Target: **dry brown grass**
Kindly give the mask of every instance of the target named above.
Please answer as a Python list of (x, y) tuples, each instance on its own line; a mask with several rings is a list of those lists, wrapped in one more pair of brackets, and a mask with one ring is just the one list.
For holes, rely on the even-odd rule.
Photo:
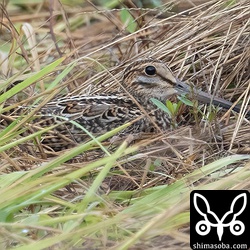
[[(12, 51), (12, 56), (17, 60), (16, 50), (20, 47), (24, 58), (22, 64), (14, 65), (6, 58), (2, 72), (4, 77), (10, 77), (16, 70), (20, 72), (16, 80), (26, 78), (29, 71), (36, 72), (50, 61), (63, 55), (67, 56), (66, 63), (76, 59), (79, 63), (62, 83), (65, 87), (63, 93), (69, 95), (77, 95), (83, 93), (106, 93), (118, 89), (123, 69), (130, 62), (138, 58), (152, 57), (162, 60), (168, 64), (179, 78), (195, 85), (211, 93), (232, 101), (241, 101), (246, 108), (249, 102), (249, 71), (250, 41), (249, 37), (250, 27), (249, 21), (250, 11), (248, 1), (241, 1), (231, 7), (226, 7), (226, 2), (209, 1), (182, 13), (174, 13), (166, 8), (166, 12), (147, 9), (130, 9), (138, 25), (138, 30), (132, 34), (128, 34), (119, 17), (119, 10), (105, 11), (92, 6), (73, 8), (56, 4), (52, 7), (48, 5), (39, 6), (33, 5), (32, 20), (27, 26), (24, 22), (28, 21), (30, 15), (19, 15), (13, 11), (8, 14), (3, 15), (3, 23), (2, 30), (6, 42), (10, 41), (17, 49)], [(193, 116), (179, 119), (186, 119), (179, 129), (166, 131), (163, 135), (158, 136), (158, 145), (152, 143), (142, 150), (145, 159), (165, 158), (163, 162), (172, 163), (175, 170), (177, 165), (183, 165), (183, 161), (187, 160), (198, 166), (226, 154), (237, 153), (249, 153), (249, 123), (242, 114), (239, 115), (222, 111), (211, 121), (205, 121)], [(20, 98), (16, 97), (15, 102), (27, 96), (31, 99), (37, 98), (37, 90), (33, 87), (29, 87)], [(28, 29), (21, 38), (13, 25), (20, 22), (23, 24), (22, 32)], [(46, 84), (53, 80), (53, 75), (40, 83), (40, 92), (43, 93)], [(145, 135), (145, 139), (142, 143), (150, 144), (152, 135)], [(22, 168), (22, 163), (15, 163), (16, 169)], [(33, 41), (28, 35), (34, 31)], [(72, 28), (71, 22), (76, 22), (76, 28)], [(208, 109), (203, 108), (205, 116)], [(24, 45), (27, 41), (31, 46)], [(7, 33), (5, 27), (11, 32)], [(33, 153), (32, 159), (37, 155)], [(196, 118), (196, 122), (191, 121)]]
[[(103, 186), (105, 192), (112, 190), (140, 190), (166, 183), (173, 183), (188, 173), (224, 156), (250, 153), (250, 131), (249, 120), (243, 115), (249, 107), (250, 88), (250, 3), (246, 0), (239, 1), (231, 6), (229, 1), (215, 1), (204, 2), (186, 11), (175, 13), (166, 5), (161, 9), (130, 8), (131, 12), (138, 25), (137, 31), (129, 35), (120, 19), (118, 9), (106, 10), (89, 5), (85, 6), (73, 6), (62, 5), (55, 1), (53, 7), (47, 3), (30, 5), (22, 14), (11, 5), (7, 11), (2, 7), (1, 45), (9, 44), (9, 55), (2, 53), (1, 74), (0, 85), (16, 73), (14, 81), (23, 80), (58, 58), (66, 56), (64, 64), (51, 74), (7, 101), (8, 105), (28, 105), (40, 95), (48, 97), (48, 101), (56, 95), (70, 95), (107, 93), (120, 88), (120, 82), (123, 70), (127, 64), (138, 58), (146, 58), (150, 57), (162, 60), (168, 64), (179, 79), (189, 82), (208, 92), (222, 97), (233, 102), (239, 102), (246, 108), (239, 114), (221, 109), (212, 119), (208, 118), (209, 108), (205, 106), (201, 108), (203, 115), (195, 114), (195, 110), (186, 108), (178, 117), (181, 125), (175, 129), (170, 129), (160, 134), (144, 134), (133, 144), (139, 148), (133, 155), (122, 158), (115, 164), (119, 169), (111, 172)], [(35, 169), (65, 152), (51, 153), (39, 143), (28, 142), (1, 153), (1, 173)], [(74, 170), (82, 168), (89, 163), (105, 155), (101, 150), (92, 151), (77, 157), (70, 162), (61, 164), (53, 173), (57, 176), (62, 176)], [(93, 181), (96, 172), (89, 174), (89, 180), (76, 183), (55, 193), (66, 200), (70, 200), (79, 195), (84, 187)], [(45, 90), (58, 73), (73, 61), (78, 62), (75, 67), (60, 84), (62, 88), (59, 93)], [(173, 245), (177, 243), (187, 246), (186, 237), (181, 244), (181, 233), (176, 237), (172, 235)], [(104, 144), (111, 154), (117, 147), (106, 141)], [(159, 243), (147, 242), (147, 247), (151, 244), (159, 247)], [(13, 81), (9, 81), (6, 87), (11, 89)], [(29, 36), (34, 31), (34, 37)]]

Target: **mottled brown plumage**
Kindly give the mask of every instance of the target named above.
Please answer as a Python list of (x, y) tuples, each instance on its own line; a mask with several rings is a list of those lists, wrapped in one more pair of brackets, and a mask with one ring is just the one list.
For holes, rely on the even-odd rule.
[[(151, 59), (147, 60), (139, 60), (133, 63), (125, 69), (123, 76), (122, 83), (124, 90), (110, 95), (78, 96), (67, 98), (63, 98), (49, 103), (41, 109), (41, 114), (34, 120), (42, 127), (55, 124), (64, 121), (64, 123), (56, 128), (56, 135), (44, 135), (43, 142), (54, 149), (59, 150), (66, 147), (70, 147), (74, 144), (82, 142), (90, 138), (81, 129), (68, 122), (59, 117), (63, 117), (76, 122), (93, 134), (98, 135), (102, 134), (137, 118), (141, 118), (130, 126), (124, 133), (153, 132), (156, 130), (156, 126), (163, 130), (169, 128), (169, 117), (166, 113), (158, 109), (149, 99), (153, 97), (163, 101), (167, 99), (178, 91), (175, 90), (176, 81), (172, 73), (168, 67), (160, 61)], [(65, 140), (66, 137), (70, 140)]]
[[(123, 89), (118, 93), (108, 95), (86, 96), (77, 96), (69, 98), (63, 98), (49, 103), (41, 109), (41, 112), (34, 121), (42, 127), (58, 123), (65, 122), (54, 129), (54, 134), (47, 134), (43, 136), (42, 142), (57, 150), (63, 149), (84, 141), (89, 137), (79, 128), (59, 117), (63, 117), (76, 122), (95, 135), (99, 135), (111, 130), (123, 124), (138, 118), (138, 120), (129, 127), (124, 133), (154, 132), (157, 126), (163, 130), (169, 128), (169, 118), (167, 113), (159, 109), (151, 102), (150, 98), (156, 98), (164, 102), (170, 97), (176, 94), (190, 93), (201, 102), (208, 103), (211, 101), (211, 96), (201, 91), (195, 90), (174, 77), (170, 69), (162, 62), (158, 60), (148, 59), (144, 60), (139, 60), (131, 64), (125, 69), (121, 85)], [(220, 98), (215, 97), (213, 101), (216, 105), (220, 105), (226, 108), (230, 108), (232, 103)]]

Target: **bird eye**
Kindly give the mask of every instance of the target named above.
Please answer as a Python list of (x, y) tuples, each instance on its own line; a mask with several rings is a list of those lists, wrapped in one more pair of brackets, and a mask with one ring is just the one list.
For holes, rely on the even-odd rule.
[(156, 68), (153, 66), (147, 66), (145, 69), (145, 73), (148, 75), (155, 75), (156, 73)]

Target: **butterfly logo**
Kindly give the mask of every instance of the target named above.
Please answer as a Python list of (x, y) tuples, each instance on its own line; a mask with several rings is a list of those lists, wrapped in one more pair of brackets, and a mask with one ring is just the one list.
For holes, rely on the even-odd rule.
[[(221, 242), (225, 227), (229, 227), (230, 231), (233, 235), (238, 236), (242, 234), (245, 230), (245, 226), (242, 221), (236, 219), (243, 212), (246, 207), (247, 203), (247, 194), (245, 193), (240, 194), (234, 198), (230, 206), (230, 210), (225, 213), (220, 220), (214, 212), (210, 210), (210, 206), (206, 198), (202, 195), (198, 193), (195, 193), (193, 199), (193, 203), (196, 210), (204, 219), (199, 221), (196, 225), (195, 229), (198, 234), (202, 236), (208, 235), (212, 227), (217, 228), (217, 234), (220, 242)], [(243, 199), (243, 204), (241, 208), (237, 211), (236, 204), (240, 202), (240, 199)], [(229, 218), (232, 217), (231, 221), (226, 223), (225, 224), (225, 220)], [(198, 202), (202, 203), (206, 206), (198, 206)]]

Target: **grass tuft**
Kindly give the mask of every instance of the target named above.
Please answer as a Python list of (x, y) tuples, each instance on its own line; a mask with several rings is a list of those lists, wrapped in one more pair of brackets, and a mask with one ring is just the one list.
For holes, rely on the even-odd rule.
[[(171, 2), (167, 1), (149, 1), (148, 5), (138, 6), (131, 2), (125, 7), (125, 1), (95, 1), (96, 5), (87, 1), (57, 2), (25, 1), (12, 0), (0, 6), (2, 11), (0, 45), (0, 196), (0, 249), (7, 249), (154, 249), (168, 249), (189, 247), (189, 193), (195, 189), (249, 189), (250, 161), (249, 121), (246, 115), (249, 109), (250, 6), (249, 1), (192, 1), (196, 4), (188, 7), (188, 1)], [(122, 70), (137, 58), (150, 58), (164, 60), (179, 79), (193, 84), (203, 90), (242, 106), (240, 113), (213, 108), (182, 97), (162, 103), (154, 98), (153, 103), (167, 112), (172, 126), (161, 133), (142, 133), (138, 136), (123, 136), (122, 131), (129, 128), (134, 121), (116, 128), (104, 134), (92, 135), (82, 125), (55, 116), (55, 123), (48, 126), (38, 123), (36, 119), (40, 112), (48, 103), (64, 96), (107, 94), (121, 91)], [(87, 139), (71, 148), (57, 151), (45, 142), (46, 136), (55, 136), (53, 129), (65, 123), (74, 126), (85, 134)]]

